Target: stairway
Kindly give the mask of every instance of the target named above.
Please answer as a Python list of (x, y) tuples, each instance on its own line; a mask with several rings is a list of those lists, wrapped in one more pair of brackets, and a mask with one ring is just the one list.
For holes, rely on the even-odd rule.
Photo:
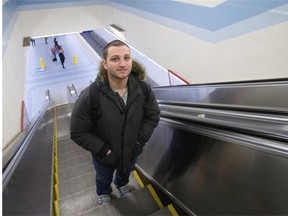
[(96, 193), (95, 176), (96, 172), (93, 166), (91, 153), (76, 144), (70, 139), (69, 128), (69, 115), (62, 115), (61, 119), (56, 117), (56, 109), (55, 107), (54, 136), (54, 195), (54, 215), (68, 216), (77, 215), (106, 215), (178, 215), (177, 213), (171, 204), (165, 207), (163, 207), (162, 203), (151, 184), (144, 185), (135, 169), (130, 176), (129, 185), (131, 192), (123, 197), (120, 198), (117, 190), (112, 182), (112, 187), (113, 191), (111, 196), (113, 201), (109, 204), (99, 206), (97, 201), (98, 197)]

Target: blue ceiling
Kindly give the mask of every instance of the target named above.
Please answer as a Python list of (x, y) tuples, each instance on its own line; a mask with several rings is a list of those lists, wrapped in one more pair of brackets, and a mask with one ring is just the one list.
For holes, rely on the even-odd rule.
[[(107, 4), (134, 14), (161, 24), (200, 38), (213, 42), (221, 41), (233, 36), (253, 31), (283, 22), (288, 21), (288, 0), (228, 0), (213, 8), (196, 5), (170, 0), (7, 0), (2, 6), (2, 25), (3, 33), (13, 19), (13, 15), (16, 10), (21, 8), (21, 10), (65, 7), (92, 4)], [(235, 29), (235, 24), (243, 22), (246, 24)], [(262, 18), (253, 19), (258, 16)]]
[(202, 6), (184, 3), (169, 0), (161, 1), (155, 1), (133, 0), (135, 1), (127, 0), (108, 0), (111, 2), (124, 5), (141, 10), (155, 14), (191, 25), (195, 26), (211, 31), (215, 31), (233, 24), (260, 14), (272, 9), (283, 5), (288, 3), (288, 0), (228, 0), (214, 8), (204, 7)]

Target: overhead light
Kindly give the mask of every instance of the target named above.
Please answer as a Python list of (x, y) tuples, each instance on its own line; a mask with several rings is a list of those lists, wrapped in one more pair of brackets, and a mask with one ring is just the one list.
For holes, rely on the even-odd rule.
[(125, 40), (125, 30), (118, 26), (114, 24), (109, 25), (109, 28), (108, 28), (110, 32), (111, 32), (121, 39), (124, 40)]

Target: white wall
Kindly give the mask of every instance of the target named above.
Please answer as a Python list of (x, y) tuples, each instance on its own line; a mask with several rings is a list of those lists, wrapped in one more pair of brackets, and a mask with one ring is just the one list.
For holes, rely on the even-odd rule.
[(2, 59), (3, 66), (2, 67), (2, 91), (3, 89), (2, 98), (2, 132), (3, 136), (2, 139), (3, 143), (2, 147), (4, 148), (20, 131), (21, 105), (23, 99), (25, 95), (25, 74), (26, 62), (25, 60), (27, 48), (22, 48), (23, 39), (21, 32), (21, 25), (17, 19), (5, 53)]
[(288, 22), (286, 22), (249, 33), (216, 43), (208, 42), (148, 20), (117, 9), (113, 9), (113, 23), (126, 30), (125, 36), (130, 44), (165, 68), (172, 70), (191, 83), (208, 83), (228, 81), (236, 81), (266, 79), (279, 78), (283, 78), (288, 76)]
[[(158, 64), (148, 57), (144, 55), (132, 46), (126, 40), (125, 42), (129, 44), (131, 50), (131, 54), (133, 58), (144, 66), (147, 76), (156, 84), (154, 85), (161, 86), (178, 85), (182, 85), (186, 84), (185, 82), (179, 79), (172, 74), (169, 73), (167, 69), (163, 68), (162, 66)], [(108, 42), (113, 41), (111, 40), (120, 39), (108, 30), (106, 29), (99, 29), (94, 31)], [(123, 41), (123, 38), (119, 38), (122, 39)]]
[(104, 27), (108, 25), (111, 16), (107, 7), (102, 5), (95, 6), (76, 7), (64, 8), (53, 8), (49, 9), (29, 10), (21, 11), (19, 14), (19, 18), (22, 23), (22, 31), (23, 35), (32, 36), (41, 36), (46, 35), (63, 33), (76, 32), (86, 30), (90, 30)]

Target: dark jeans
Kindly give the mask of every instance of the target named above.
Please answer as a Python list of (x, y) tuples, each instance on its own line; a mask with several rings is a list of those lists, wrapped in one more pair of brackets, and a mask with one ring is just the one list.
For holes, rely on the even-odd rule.
[[(111, 184), (113, 179), (113, 175), (115, 170), (116, 169), (108, 165), (105, 165), (96, 160), (92, 157), (95, 170), (96, 170), (96, 191), (98, 195), (107, 195), (111, 193), (112, 193), (112, 189)], [(131, 171), (133, 171), (137, 160), (136, 156), (131, 162), (129, 166), (125, 172), (116, 170), (116, 173), (114, 181), (116, 188), (119, 188), (128, 184)]]

